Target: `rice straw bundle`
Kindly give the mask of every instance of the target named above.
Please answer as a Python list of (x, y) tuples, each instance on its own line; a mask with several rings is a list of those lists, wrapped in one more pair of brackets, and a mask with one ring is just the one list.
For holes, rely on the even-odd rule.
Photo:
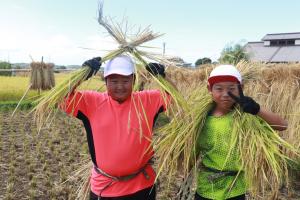
[(31, 73), (30, 80), (31, 89), (40, 90), (46, 90), (50, 89), (55, 86), (54, 74), (53, 70), (54, 64), (50, 63), (38, 62), (32, 62), (30, 65), (31, 69)]
[(54, 71), (53, 72), (54, 64), (52, 63), (42, 63), (43, 82), (42, 86), (42, 90), (48, 90), (54, 87), (55, 86)]
[[(234, 116), (233, 136), (231, 140), (231, 151), (228, 152), (228, 157), (237, 146), (240, 153), (241, 166), (241, 170), (245, 172), (245, 176), (249, 184), (249, 193), (256, 198), (260, 196), (266, 197), (271, 194), (271, 198), (276, 197), (277, 193), (283, 182), (288, 183), (288, 164), (291, 160), (285, 150), (291, 152), (298, 157), (299, 155), (297, 149), (282, 139), (267, 123), (252, 115), (241, 113), (236, 109)], [(189, 113), (190, 119), (186, 117), (179, 120), (173, 119), (170, 124), (158, 130), (160, 134), (158, 138), (154, 141), (154, 145), (158, 159), (158, 177), (163, 170), (167, 175), (167, 179), (170, 184), (178, 171), (178, 161), (182, 166), (182, 175), (190, 180), (189, 176), (196, 176), (197, 163), (202, 162), (194, 153), (195, 149), (197, 134), (201, 132), (206, 115), (211, 107), (211, 100), (204, 98), (199, 101), (198, 106), (194, 106), (194, 117)], [(192, 185), (184, 185), (184, 187), (189, 187)], [(186, 188), (181, 188), (181, 190), (186, 190)]]
[(59, 103), (63, 102), (64, 98), (69, 94), (76, 85), (73, 84), (77, 84), (86, 78), (90, 70), (88, 67), (83, 68), (77, 72), (73, 72), (68, 79), (62, 82), (54, 88), (46, 93), (35, 101), (37, 105), (31, 110), (35, 112), (34, 119), (36, 121), (39, 132), (40, 131), (45, 122), (53, 117)]
[(43, 79), (42, 67), (43, 63), (39, 62), (33, 62), (30, 64), (31, 70), (31, 74), (30, 79), (31, 89), (37, 90), (41, 90), (42, 89)]
[(63, 183), (68, 182), (75, 181), (79, 183), (79, 184), (74, 192), (77, 194), (76, 198), (77, 200), (81, 200), (88, 199), (88, 197), (90, 190), (90, 171), (93, 165), (91, 160), (89, 159), (85, 159), (87, 160), (84, 160), (80, 163), (78, 163), (78, 166), (80, 166), (76, 171), (72, 172), (72, 176), (71, 176)]
[[(289, 128), (285, 131), (280, 133), (283, 138), (298, 149), (299, 149), (300, 145), (300, 133), (299, 129), (300, 119), (300, 107), (299, 78), (297, 78), (297, 72), (300, 72), (299, 64), (287, 65), (289, 64), (280, 64), (274, 65), (274, 63), (271, 67), (265, 65), (261, 66), (260, 74), (257, 76), (259, 80), (249, 81), (245, 88), (246, 93), (253, 97), (265, 107), (268, 109), (280, 114), (289, 121)], [(293, 153), (286, 149), (282, 149), (292, 158), (296, 158), (297, 159)]]
[(196, 140), (198, 133), (202, 128), (204, 124), (206, 116), (212, 105), (211, 98), (207, 91), (205, 85), (201, 85), (204, 87), (200, 87), (192, 92), (190, 96), (186, 100), (187, 104), (184, 108), (186, 109), (179, 110), (173, 118), (170, 123), (162, 127), (157, 130), (158, 137), (153, 141), (154, 148), (157, 156), (158, 156), (158, 169), (157, 176), (159, 176), (164, 169), (167, 169), (167, 177), (169, 181), (171, 181), (178, 168), (178, 162), (181, 162), (180, 167), (184, 176), (186, 176), (190, 172), (191, 168), (195, 166), (196, 162), (195, 148)]
[(213, 66), (211, 65), (207, 66), (204, 66), (200, 68), (195, 69), (194, 72), (196, 74), (197, 78), (197, 80), (202, 81), (207, 81), (207, 79), (209, 75), (213, 68)]
[(54, 68), (54, 64), (53, 63), (49, 63), (48, 65), (49, 77), (51, 85), (51, 88), (55, 87), (55, 83)]
[(241, 164), (241, 170), (245, 171), (245, 176), (249, 186), (249, 191), (251, 195), (257, 199), (259, 195), (265, 198), (271, 195), (270, 199), (276, 198), (279, 189), (284, 182), (288, 184), (288, 163), (292, 161), (283, 149), (288, 150), (298, 156), (300, 155), (297, 149), (281, 138), (276, 131), (275, 131), (264, 121), (258, 117), (250, 114), (242, 113), (236, 110), (234, 115), (232, 147), (228, 155), (230, 155), (237, 145), (240, 154)]
[[(259, 195), (264, 199), (269, 198), (271, 199), (276, 197), (279, 188), (284, 183), (288, 184), (288, 164), (294, 159), (299, 159), (299, 146), (293, 142), (289, 143), (281, 138), (269, 125), (258, 117), (248, 114), (242, 113), (236, 108), (234, 115), (233, 137), (231, 141), (232, 151), (237, 147), (240, 154), (241, 168), (245, 173), (246, 178), (249, 182), (249, 188), (251, 195), (257, 199)], [(198, 132), (200, 134), (207, 113), (211, 108), (212, 104), (211, 99), (207, 92), (205, 82), (189, 89), (183, 90), (184, 95), (191, 94), (186, 99), (187, 106), (175, 115), (171, 122), (163, 127), (157, 130), (158, 136), (153, 142), (158, 160), (158, 177), (163, 172), (167, 174), (168, 183), (172, 182), (176, 173), (181, 173), (189, 184), (185, 182), (180, 190), (183, 191), (191, 191), (188, 187), (192, 187), (191, 174), (195, 176), (197, 168), (196, 165), (201, 161), (194, 152), (195, 144)], [(265, 95), (261, 95), (261, 86), (258, 84), (262, 77), (260, 69), (256, 65), (242, 61), (238, 66), (247, 85), (247, 91), (250, 91), (254, 98), (264, 103), (264, 107), (277, 107), (277, 110), (273, 110), (282, 114), (286, 114), (281, 108), (288, 112), (293, 113), (292, 109), (297, 98), (299, 89), (288, 85), (287, 88), (297, 94), (295, 99), (295, 94), (291, 93), (293, 97), (291, 98), (284, 90), (285, 87), (280, 77), (281, 87), (275, 83), (271, 90), (271, 94)], [(299, 139), (299, 124), (296, 130), (290, 130), (298, 133)], [(298, 118), (294, 117), (294, 121), (300, 123)], [(178, 162), (181, 163), (181, 170), (178, 169)], [(281, 71), (278, 76), (284, 72)], [(298, 105), (300, 104), (298, 99)]]
[[(101, 59), (102, 63), (115, 57), (121, 54), (127, 54), (134, 58), (137, 64), (136, 67), (137, 82), (139, 82), (139, 76), (143, 75), (143, 73), (140, 66), (144, 66), (146, 63), (145, 59), (150, 58), (155, 61), (159, 61), (164, 64), (170, 64), (171, 62), (166, 61), (162, 56), (152, 53), (139, 50), (137, 47), (145, 47), (140, 45), (144, 43), (152, 40), (162, 35), (161, 34), (153, 33), (148, 27), (144, 29), (140, 29), (135, 35), (135, 37), (130, 37), (130, 39), (126, 34), (128, 31), (126, 26), (124, 31), (121, 24), (115, 24), (111, 21), (110, 23), (105, 17), (104, 19), (102, 9), (103, 4), (100, 4), (99, 11), (98, 23), (104, 27), (108, 32), (119, 44), (119, 49), (111, 51)], [(72, 73), (71, 77), (66, 80), (41, 97), (41, 98), (36, 101), (37, 105), (33, 109), (39, 130), (43, 125), (52, 115), (57, 107), (71, 91), (73, 91), (75, 87), (81, 84), (81, 83), (90, 72), (90, 69), (87, 67), (83, 67), (83, 68), (73, 73)], [(159, 78), (154, 80), (159, 81)]]

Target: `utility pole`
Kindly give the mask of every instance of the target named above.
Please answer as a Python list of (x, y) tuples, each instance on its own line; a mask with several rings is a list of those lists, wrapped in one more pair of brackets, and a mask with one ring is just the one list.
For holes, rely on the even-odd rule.
[(7, 55), (7, 62), (10, 63), (10, 54), (8, 50)]
[(166, 44), (167, 43), (163, 42), (163, 57), (165, 54), (165, 50)]

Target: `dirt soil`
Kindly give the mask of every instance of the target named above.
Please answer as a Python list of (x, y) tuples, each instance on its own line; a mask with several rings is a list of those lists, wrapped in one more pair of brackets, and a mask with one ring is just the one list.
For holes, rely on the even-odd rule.
[[(64, 183), (68, 178), (70, 174), (80, 167), (80, 162), (89, 157), (88, 150), (84, 128), (79, 120), (69, 117), (62, 113), (57, 116), (49, 127), (43, 127), (39, 134), (31, 116), (28, 112), (22, 111), (18, 112), (13, 119), (11, 117), (12, 111), (0, 111), (0, 118), (0, 200), (24, 199), (37, 200), (67, 200), (75, 199), (76, 194), (74, 190), (78, 185), (78, 181), (75, 180)], [(283, 188), (280, 192), (280, 199), (300, 200), (300, 178), (299, 173), (294, 173), (292, 177), (296, 180), (292, 182), (293, 190), (290, 194)], [(181, 182), (180, 177), (177, 182), (171, 185), (173, 192), (167, 195), (165, 191), (166, 186), (161, 178), (158, 184), (157, 199), (159, 200), (176, 199), (175, 195)]]

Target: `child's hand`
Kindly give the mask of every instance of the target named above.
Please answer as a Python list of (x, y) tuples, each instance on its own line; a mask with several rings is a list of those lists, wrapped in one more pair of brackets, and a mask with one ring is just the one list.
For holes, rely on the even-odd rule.
[(88, 79), (98, 72), (102, 63), (101, 62), (101, 57), (95, 57), (91, 59), (86, 61), (82, 64), (82, 66), (86, 66), (90, 68), (91, 70), (86, 79), (86, 80)]
[(234, 95), (229, 91), (228, 94), (231, 98), (233, 98), (241, 107), (243, 111), (251, 114), (256, 115), (260, 110), (260, 105), (256, 102), (250, 97), (246, 96), (244, 96), (242, 88), (240, 84), (238, 84), (239, 93), (239, 97), (238, 97)]
[(165, 66), (161, 64), (157, 63), (150, 63), (145, 66), (147, 71), (151, 73), (152, 75), (156, 76), (161, 75), (159, 76), (165, 77)]

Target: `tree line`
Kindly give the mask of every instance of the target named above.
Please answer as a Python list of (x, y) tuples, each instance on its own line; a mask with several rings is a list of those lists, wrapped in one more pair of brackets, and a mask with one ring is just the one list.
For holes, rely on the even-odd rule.
[[(231, 64), (236, 65), (239, 61), (244, 60), (248, 60), (249, 58), (245, 50), (245, 46), (241, 44), (237, 43), (237, 44), (230, 45), (226, 45), (222, 51), (219, 59), (218, 60), (219, 63), (226, 64)], [(199, 66), (205, 64), (211, 64), (212, 62), (213, 61), (209, 58), (205, 57), (201, 58), (200, 58), (195, 62), (195, 66)]]
[[(219, 59), (218, 60), (219, 63), (227, 64), (231, 64), (235, 65), (236, 64), (241, 60), (248, 60), (249, 58), (245, 50), (244, 45), (237, 43), (238, 44), (231, 45), (227, 45), (222, 51)], [(200, 66), (206, 64), (211, 64), (212, 62), (212, 60), (211, 59), (207, 57), (196, 59), (195, 66)], [(12, 69), (12, 64), (8, 62), (2, 61), (0, 61), (0, 69)], [(12, 71), (0, 71), (0, 76), (10, 76), (12, 75)], [(63, 67), (62, 65), (62, 69), (65, 69), (64, 65)]]

